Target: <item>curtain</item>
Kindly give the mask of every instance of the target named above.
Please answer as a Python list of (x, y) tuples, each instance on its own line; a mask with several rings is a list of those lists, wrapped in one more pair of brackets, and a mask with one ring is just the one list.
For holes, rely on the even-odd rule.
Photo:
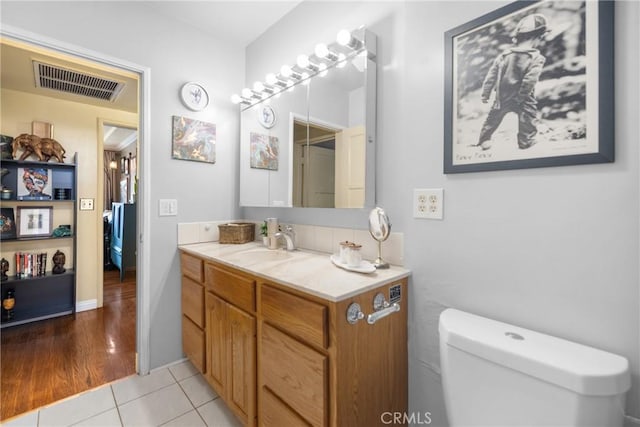
[[(119, 156), (119, 152), (104, 150), (104, 210), (111, 210), (111, 207), (118, 190), (117, 173), (117, 160)], [(116, 168), (111, 168), (111, 162), (115, 162)]]

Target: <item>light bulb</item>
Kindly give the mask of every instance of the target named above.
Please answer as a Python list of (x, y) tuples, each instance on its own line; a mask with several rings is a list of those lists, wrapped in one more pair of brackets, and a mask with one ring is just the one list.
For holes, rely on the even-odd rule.
[(266, 82), (271, 85), (273, 85), (277, 84), (278, 80), (275, 74), (271, 73), (270, 73), (265, 76), (265, 78)]
[(298, 66), (302, 68), (306, 68), (309, 67), (310, 63), (309, 59), (307, 55), (301, 54), (302, 55), (298, 55), (297, 60), (296, 62)]
[(253, 92), (249, 88), (245, 88), (241, 90), (242, 97), (246, 98), (250, 98), (253, 96)]
[(301, 75), (302, 83), (304, 85), (308, 85), (310, 81), (309, 77), (310, 77), (308, 73), (307, 72), (303, 72)]
[(283, 65), (280, 70), (282, 75), (283, 76), (287, 78), (291, 76), (293, 72), (293, 71), (290, 66), (286, 65)]
[(340, 45), (345, 46), (349, 45), (350, 42), (352, 37), (350, 32), (347, 30), (343, 29), (338, 32), (336, 40)]
[(237, 94), (233, 94), (231, 97), (231, 102), (234, 104), (238, 104), (242, 102), (242, 98)]
[(264, 84), (262, 82), (258, 81), (255, 81), (253, 85), (253, 90), (257, 92), (262, 92), (265, 88)]
[(315, 55), (319, 57), (320, 58), (326, 58), (329, 54), (329, 50), (326, 44), (320, 43), (315, 46), (314, 52), (315, 50)]

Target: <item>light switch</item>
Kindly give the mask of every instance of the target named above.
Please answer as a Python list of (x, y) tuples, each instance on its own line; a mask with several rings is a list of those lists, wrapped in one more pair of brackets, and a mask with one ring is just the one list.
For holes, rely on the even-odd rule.
[(159, 216), (177, 216), (177, 199), (159, 199)]

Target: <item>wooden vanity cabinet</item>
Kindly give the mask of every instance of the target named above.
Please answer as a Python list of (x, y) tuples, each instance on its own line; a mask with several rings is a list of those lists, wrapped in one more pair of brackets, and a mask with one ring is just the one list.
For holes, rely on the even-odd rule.
[[(259, 283), (258, 290), (258, 348), (259, 426), (282, 426), (285, 419), (292, 421), (288, 425), (333, 426), (384, 426), (382, 415), (387, 412), (406, 412), (408, 403), (408, 381), (406, 278), (374, 289), (339, 302), (330, 301), (273, 283)], [(400, 311), (378, 320), (375, 324), (368, 324), (365, 318), (351, 325), (346, 318), (348, 306), (357, 302), (365, 314), (373, 313), (373, 298), (380, 292), (389, 300), (389, 288), (397, 284), (401, 290)]]
[[(203, 276), (199, 282), (190, 271), (198, 271), (198, 265), (184, 266), (198, 258), (183, 253), (183, 343), (185, 353), (194, 363), (199, 353), (187, 348), (190, 342), (184, 338), (190, 333), (184, 326), (197, 325), (198, 298), (191, 297), (195, 284), (203, 283), (205, 354), (202, 372), (207, 380), (244, 425), (271, 427), (294, 426), (383, 426), (383, 413), (406, 413), (408, 404), (407, 355), (407, 327), (406, 278), (368, 290), (338, 302), (327, 300), (278, 283), (268, 281), (215, 262), (201, 259)], [(389, 302), (392, 287), (394, 296), (400, 295), (400, 310), (380, 319), (373, 324), (367, 324), (366, 315), (373, 312), (373, 298), (380, 292)], [(351, 325), (346, 318), (347, 309), (351, 303), (358, 303), (366, 317)], [(192, 303), (196, 308), (184, 306)]]
[(229, 407), (246, 426), (255, 426), (256, 410), (256, 329), (255, 306), (255, 281), (250, 277), (206, 261), (205, 266), (205, 319), (206, 341), (206, 358), (208, 370), (205, 377), (217, 393), (222, 397)]
[(181, 295), (182, 315), (182, 340), (183, 350), (186, 355), (200, 372), (206, 374), (205, 349), (204, 293), (204, 278), (203, 267), (204, 263), (201, 259), (185, 253), (181, 253), (181, 261), (182, 283)]

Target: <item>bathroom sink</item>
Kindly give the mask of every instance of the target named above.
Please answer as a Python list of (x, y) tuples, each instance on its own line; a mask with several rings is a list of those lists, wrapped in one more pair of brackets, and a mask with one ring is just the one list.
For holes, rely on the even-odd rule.
[(257, 264), (265, 262), (285, 261), (293, 258), (295, 252), (291, 252), (280, 249), (271, 250), (266, 248), (257, 248), (240, 252), (229, 257), (242, 264), (249, 265)]

